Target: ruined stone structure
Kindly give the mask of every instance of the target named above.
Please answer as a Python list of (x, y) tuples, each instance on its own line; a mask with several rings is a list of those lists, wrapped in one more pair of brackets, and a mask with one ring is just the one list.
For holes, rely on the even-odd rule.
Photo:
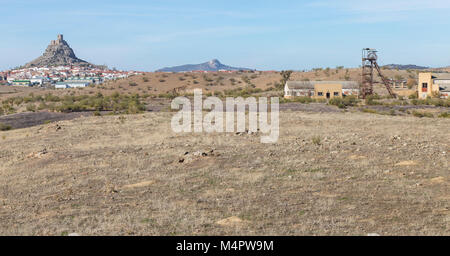
[(62, 65), (65, 66), (69, 65), (82, 66), (95, 66), (83, 60), (77, 58), (74, 52), (68, 44), (63, 38), (63, 35), (58, 35), (57, 40), (53, 40), (51, 41), (43, 55), (31, 62), (25, 65), (26, 68), (32, 67), (53, 66), (58, 66)]

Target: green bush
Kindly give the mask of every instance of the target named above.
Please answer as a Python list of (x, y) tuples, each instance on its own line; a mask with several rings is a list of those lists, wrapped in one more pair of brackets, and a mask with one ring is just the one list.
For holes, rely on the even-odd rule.
[(316, 101), (313, 98), (304, 96), (305, 97), (296, 97), (291, 100), (291, 102), (297, 102), (299, 103), (308, 104)]
[(433, 114), (424, 112), (414, 111), (412, 113), (413, 116), (421, 118), (425, 117), (429, 118), (433, 118), (434, 116)]
[(31, 103), (26, 106), (26, 110), (30, 112), (35, 112), (36, 110), (36, 106), (33, 104)]
[(409, 99), (417, 99), (418, 97), (417, 92), (414, 93), (408, 96)]
[(366, 105), (383, 105), (381, 104), (383, 103), (376, 101), (376, 99), (380, 99), (381, 98), (377, 95), (369, 95), (365, 100)]
[(224, 90), (224, 96), (229, 97), (244, 97), (244, 98), (252, 96), (252, 94), (259, 93), (263, 91), (262, 89), (258, 88), (249, 88), (251, 87), (244, 88), (240, 88), (242, 87), (234, 89), (228, 90)]
[(369, 113), (376, 114), (379, 112), (373, 109), (366, 108), (362, 108), (361, 111), (365, 113)]
[(321, 137), (319, 136), (314, 136), (312, 139), (313, 144), (316, 144), (314, 145), (320, 146), (321, 144)]
[(354, 96), (348, 96), (343, 98), (337, 97), (330, 99), (328, 103), (331, 105), (334, 105), (339, 107), (340, 108), (346, 108), (349, 106), (354, 106), (358, 104), (359, 102), (359, 100)]
[(0, 123), (0, 131), (7, 131), (12, 129), (13, 128), (9, 125), (6, 125), (2, 123)]
[(444, 112), (440, 114), (437, 116), (440, 118), (450, 118), (450, 112)]

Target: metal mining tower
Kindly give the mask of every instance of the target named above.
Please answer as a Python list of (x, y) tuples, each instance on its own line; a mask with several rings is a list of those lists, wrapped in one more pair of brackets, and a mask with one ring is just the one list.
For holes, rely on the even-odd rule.
[(396, 98), (396, 94), (392, 91), (391, 82), (385, 77), (384, 77), (379, 66), (377, 62), (377, 50), (369, 48), (364, 48), (362, 51), (362, 72), (361, 95), (364, 100), (368, 95), (373, 95), (373, 84), (375, 83), (374, 78), (374, 69), (376, 69), (382, 81), (389, 93), (392, 97)]

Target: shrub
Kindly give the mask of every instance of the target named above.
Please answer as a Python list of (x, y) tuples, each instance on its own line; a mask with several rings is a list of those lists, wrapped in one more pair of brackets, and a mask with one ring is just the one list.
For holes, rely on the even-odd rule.
[(338, 106), (340, 108), (346, 108), (349, 106), (354, 106), (358, 104), (359, 102), (359, 100), (354, 96), (348, 96), (343, 98), (337, 97), (333, 98), (329, 100), (329, 104), (332, 105)]
[(12, 129), (13, 128), (9, 125), (6, 125), (2, 123), (0, 123), (0, 131), (7, 131)]
[(158, 95), (158, 98), (162, 98), (173, 99), (179, 96), (177, 93), (169, 92), (171, 93), (163, 93)]
[(412, 112), (413, 116), (421, 118), (425, 117), (432, 118), (434, 117), (434, 115), (430, 113), (415, 111)]
[(366, 106), (367, 105), (382, 105), (382, 103), (375, 100), (380, 98), (379, 97), (378, 95), (371, 95), (369, 96), (365, 99)]
[(321, 137), (319, 136), (314, 136), (312, 139), (313, 144), (319, 146), (321, 145)]
[(41, 102), (38, 107), (38, 110), (41, 110), (48, 109), (48, 105), (44, 102)]
[(308, 104), (314, 102), (315, 100), (309, 97), (303, 96), (305, 97), (296, 97), (292, 99), (292, 102), (300, 102), (298, 103)]
[(418, 97), (417, 92), (415, 92), (413, 93), (407, 97), (410, 99), (417, 99)]
[(365, 113), (369, 113), (376, 114), (378, 113), (376, 110), (367, 108), (362, 108), (361, 111)]
[(129, 86), (133, 87), (138, 85), (136, 84), (138, 83), (133, 82), (129, 82)]
[(440, 118), (450, 118), (450, 112), (444, 112), (440, 114), (437, 116)]
[(33, 104), (31, 103), (26, 106), (26, 110), (30, 112), (35, 112), (36, 110), (36, 106)]

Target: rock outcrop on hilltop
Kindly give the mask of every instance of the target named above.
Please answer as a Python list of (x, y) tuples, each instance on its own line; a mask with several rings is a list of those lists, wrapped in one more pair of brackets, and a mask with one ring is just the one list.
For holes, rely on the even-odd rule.
[(65, 40), (63, 39), (63, 35), (58, 35), (57, 40), (53, 40), (51, 41), (43, 55), (29, 63), (24, 66), (27, 68), (31, 67), (54, 66), (66, 65), (87, 66), (95, 66), (87, 62), (76, 57), (75, 53)]

